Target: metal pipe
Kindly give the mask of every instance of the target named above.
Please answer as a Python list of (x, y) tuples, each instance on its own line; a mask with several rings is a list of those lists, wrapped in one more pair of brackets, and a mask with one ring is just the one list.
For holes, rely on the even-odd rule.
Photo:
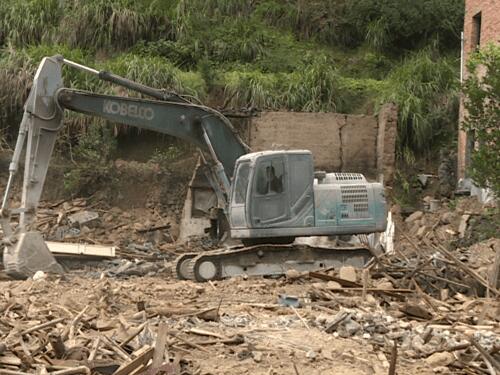
[(69, 60), (63, 58), (62, 60), (64, 64), (65, 64), (72, 67), (95, 75), (99, 75), (99, 71), (97, 70), (83, 65)]
[(25, 111), (20, 125), (19, 132), (11, 163), (10, 162), (9, 169), (9, 176), (5, 192), (3, 197), (1, 209), (2, 211), (8, 208), (8, 200), (10, 195), (10, 191), (12, 187), (13, 180), (17, 171), (19, 165), (19, 161), (26, 137), (29, 119), (28, 118), (29, 114)]
[(62, 62), (67, 65), (72, 67), (98, 76), (102, 80), (116, 84), (134, 91), (136, 91), (159, 100), (167, 100), (177, 102), (190, 103), (175, 93), (164, 90), (153, 88), (106, 71), (100, 71), (63, 58)]
[(461, 35), (461, 42), (460, 61), (460, 83), (463, 83), (464, 69), (464, 33), (462, 30)]
[(209, 137), (202, 122), (201, 125), (202, 130), (204, 139), (210, 154), (215, 163), (214, 170), (216, 176), (221, 187), (226, 195), (229, 196), (230, 188), (230, 183), (223, 166), (219, 160), (212, 145)]

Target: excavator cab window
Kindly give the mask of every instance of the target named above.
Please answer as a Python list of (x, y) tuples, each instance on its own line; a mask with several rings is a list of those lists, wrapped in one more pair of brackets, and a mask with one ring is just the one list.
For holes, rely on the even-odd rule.
[(260, 164), (257, 173), (256, 190), (258, 195), (278, 194), (284, 192), (284, 166), (282, 160), (272, 160)]
[(249, 181), (250, 166), (249, 163), (244, 163), (239, 166), (237, 171), (234, 189), (234, 194), (233, 201), (237, 204), (241, 204), (245, 203)]

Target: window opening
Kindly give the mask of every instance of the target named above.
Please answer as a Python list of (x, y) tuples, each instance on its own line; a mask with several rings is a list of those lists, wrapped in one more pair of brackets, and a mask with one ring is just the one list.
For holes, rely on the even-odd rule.
[(236, 204), (240, 204), (245, 203), (248, 186), (250, 168), (248, 163), (240, 165), (237, 172), (235, 186), (234, 201)]

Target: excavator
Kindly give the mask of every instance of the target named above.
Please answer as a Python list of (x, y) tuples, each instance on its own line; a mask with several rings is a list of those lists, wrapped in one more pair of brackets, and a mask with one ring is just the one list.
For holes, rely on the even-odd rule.
[[(170, 135), (194, 144), (199, 151), (204, 173), (216, 195), (215, 209), (222, 213), (229, 224), (230, 238), (242, 241), (244, 245), (196, 253), (187, 253), (177, 259), (175, 267), (179, 278), (206, 281), (241, 275), (280, 275), (291, 269), (303, 271), (334, 267), (344, 264), (362, 265), (373, 256), (368, 247), (362, 244), (355, 245), (344, 243), (334, 247), (298, 244), (293, 240), (298, 237), (355, 235), (384, 232), (387, 224), (387, 211), (383, 185), (376, 182), (368, 182), (363, 175), (355, 173), (328, 173), (314, 170), (312, 153), (306, 150), (291, 150), (252, 152), (239, 136), (228, 119), (218, 111), (175, 93), (147, 86), (105, 71), (99, 71), (56, 55), (43, 58), (38, 68), (26, 103), (12, 160), (9, 166), (9, 176), (0, 211), (0, 224), (3, 231), (3, 262), (6, 273), (15, 278), (27, 278), (39, 270), (58, 273), (65, 272), (48, 248), (41, 233), (32, 229), (55, 142), (62, 127), (65, 111), (72, 111), (101, 118), (113, 123), (117, 123)], [(141, 94), (134, 97), (106, 95), (64, 87), (62, 73), (64, 66), (81, 70), (111, 84), (118, 85)], [(19, 207), (10, 207), (11, 193), (22, 153), (25, 148), (25, 156), (22, 194)]]

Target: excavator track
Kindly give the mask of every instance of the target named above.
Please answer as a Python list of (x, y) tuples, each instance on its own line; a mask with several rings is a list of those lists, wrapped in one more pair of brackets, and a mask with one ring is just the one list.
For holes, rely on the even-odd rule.
[(177, 275), (179, 279), (189, 279), (202, 282), (227, 278), (244, 275), (251, 276), (279, 276), (292, 269), (299, 271), (312, 271), (324, 268), (338, 268), (344, 265), (351, 265), (355, 267), (362, 267), (373, 257), (369, 248), (364, 246), (324, 247), (305, 245), (271, 245), (267, 244), (248, 247), (216, 250), (205, 252), (189, 258), (179, 257), (176, 265)]
[(198, 255), (198, 253), (187, 253), (180, 255), (175, 261), (176, 271), (177, 277), (179, 280), (183, 280), (194, 279), (194, 276), (192, 274), (192, 269), (189, 267), (190, 261)]

